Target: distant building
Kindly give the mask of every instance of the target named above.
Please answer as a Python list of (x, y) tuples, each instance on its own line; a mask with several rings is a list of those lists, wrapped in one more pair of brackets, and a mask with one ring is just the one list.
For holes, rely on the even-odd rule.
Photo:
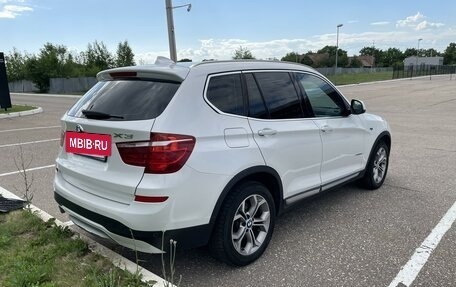
[[(359, 56), (356, 56), (356, 60), (357, 58), (361, 63), (361, 67), (366, 68), (370, 68), (374, 66), (375, 64), (375, 57), (370, 55), (363, 55)], [(348, 66), (350, 66), (351, 61), (355, 58), (353, 57), (349, 57), (349, 62)]]
[(428, 66), (439, 66), (443, 65), (443, 57), (422, 57), (412, 56), (405, 59), (404, 60), (404, 67), (415, 66), (415, 65), (419, 66), (423, 65)]
[(304, 56), (308, 56), (312, 62), (312, 66), (315, 67), (325, 67), (327, 62), (329, 61), (329, 57), (330, 58), (328, 53), (324, 53), (316, 54), (318, 53), (313, 53), (311, 54), (309, 53)]

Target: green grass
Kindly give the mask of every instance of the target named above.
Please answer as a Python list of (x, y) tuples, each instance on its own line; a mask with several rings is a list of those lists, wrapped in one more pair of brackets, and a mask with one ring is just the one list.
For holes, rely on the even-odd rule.
[(389, 72), (366, 73), (354, 74), (341, 74), (328, 76), (328, 80), (329, 78), (334, 84), (339, 85), (356, 84), (366, 82), (370, 82), (387, 80), (391, 80), (393, 76), (393, 72), (391, 71), (387, 71)]
[(58, 227), (51, 221), (46, 223), (26, 209), (5, 214), (0, 213), (0, 286), (9, 287), (21, 287), (88, 286), (112, 287), (123, 286), (152, 286), (154, 282), (147, 283), (141, 282), (141, 275), (128, 273), (115, 267), (106, 259), (91, 252), (85, 242), (75, 237), (73, 233), (67, 228)]
[(21, 105), (12, 105), (12, 108), (8, 108), (5, 112), (5, 109), (0, 109), (0, 114), (12, 113), (16, 112), (20, 112), (30, 110), (35, 109), (37, 108), (33, 106)]

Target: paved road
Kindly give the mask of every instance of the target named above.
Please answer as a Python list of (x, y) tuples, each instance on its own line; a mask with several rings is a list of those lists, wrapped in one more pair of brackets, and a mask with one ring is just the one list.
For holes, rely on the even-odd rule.
[[(45, 166), (53, 165), (58, 152), (60, 135), (61, 131), (59, 119), (63, 114), (78, 98), (72, 97), (58, 97), (28, 96), (12, 94), (12, 100), (13, 104), (25, 104), (42, 107), (44, 112), (36, 115), (12, 118), (0, 119), (0, 186), (20, 196), (24, 195), (24, 181), (19, 174), (3, 175), (6, 173), (18, 172), (16, 165), (21, 165), (20, 158), (20, 147), (13, 144), (24, 143), (28, 143), (22, 145), (24, 164), (29, 168), (39, 168)], [(32, 188), (34, 205), (44, 210), (63, 221), (68, 220), (66, 216), (61, 214), (53, 199), (52, 186), (52, 182), (54, 174), (54, 167), (48, 167), (37, 170), (28, 173), (33, 181)]]
[[(369, 111), (384, 116), (389, 122), (393, 131), (393, 145), (388, 176), (383, 187), (375, 191), (365, 191), (352, 184), (301, 203), (278, 219), (276, 228), (270, 245), (263, 257), (253, 264), (244, 268), (232, 268), (218, 262), (211, 258), (205, 248), (178, 252), (176, 263), (177, 273), (183, 276), (182, 286), (388, 286), (456, 200), (456, 81), (445, 76), (441, 77), (397, 81), (375, 84), (348, 86), (340, 88), (348, 98), (358, 98), (366, 103)], [(59, 116), (76, 100), (72, 98), (35, 97), (14, 95), (12, 99), (15, 103), (26, 103), (43, 106), (44, 114), (0, 121), (0, 174), (17, 170), (11, 157), (17, 154), (18, 146), (2, 147), (2, 145), (60, 138), (60, 128), (52, 127), (59, 124)], [(456, 227), (452, 226), (445, 235), (411, 286), (456, 286)], [(52, 167), (30, 172), (34, 177), (34, 204), (65, 221), (65, 216), (60, 215), (52, 199), (52, 179), (54, 171)], [(59, 145), (57, 141), (24, 145), (25, 155), (33, 155), (32, 167), (52, 165)], [(141, 264), (157, 274), (161, 274), (161, 256), (140, 254)], [(17, 175), (0, 176), (0, 185), (20, 195), (21, 180)], [(22, 131), (2, 132), (5, 130), (46, 126), (51, 128)], [(113, 248), (134, 260), (134, 253), (119, 247)]]

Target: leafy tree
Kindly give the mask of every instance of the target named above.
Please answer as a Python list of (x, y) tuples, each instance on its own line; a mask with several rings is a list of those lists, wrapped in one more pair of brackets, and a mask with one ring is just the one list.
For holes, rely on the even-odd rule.
[(415, 48), (407, 48), (404, 52), (404, 54), (403, 52), (404, 58), (405, 58), (413, 56), (417, 56), (418, 54), (418, 50)]
[(120, 42), (118, 45), (116, 55), (116, 66), (118, 67), (131, 66), (135, 66), (134, 55), (127, 41), (125, 40), (124, 42)]
[(187, 58), (183, 58), (185, 59), (181, 59), (177, 62), (192, 62), (192, 60)]
[(27, 78), (31, 80), (38, 88), (42, 92), (46, 92), (49, 90), (50, 82), (50, 78), (65, 77), (71, 76), (71, 61), (66, 47), (62, 45), (54, 45), (50, 43), (46, 43), (37, 56), (32, 56), (26, 61), (27, 74)]
[(314, 64), (312, 59), (308, 56), (310, 55), (307, 54), (302, 57), (301, 64), (308, 65), (308, 66), (312, 66)]
[(330, 67), (335, 66), (335, 61), (336, 49), (338, 53), (338, 61), (337, 66), (340, 67), (346, 67), (348, 64), (348, 58), (347, 51), (344, 50), (339, 48), (338, 51), (336, 46), (330, 46), (328, 45), (317, 51), (318, 54), (326, 53), (330, 56), (326, 64), (327, 67)]
[[(347, 51), (340, 49), (338, 51), (338, 67), (344, 67), (348, 66), (348, 55)], [(335, 59), (335, 56), (334, 57)]]
[(12, 52), (11, 50), (8, 55), (5, 56), (6, 72), (7, 70), (8, 80), (11, 81), (15, 81), (22, 80), (26, 78), (26, 67), (27, 55), (24, 55), (15, 48), (14, 47)]
[(374, 56), (376, 66), (383, 67), (384, 65), (384, 52), (380, 49), (378, 49), (374, 47), (364, 47), (359, 51), (360, 55), (364, 56), (368, 55), (369, 56)]
[(422, 51), (422, 55), (426, 57), (433, 57), (442, 56), (442, 53), (441, 53), (436, 50), (432, 48), (427, 49)]
[(26, 64), (27, 72), (27, 79), (31, 80), (37, 87), (38, 88), (40, 92), (44, 93), (48, 91), (49, 90), (50, 82), (49, 83), (50, 75), (43, 71), (42, 63), (39, 58), (38, 58), (34, 55), (28, 59), (28, 60)]
[(99, 71), (107, 69), (114, 67), (114, 61), (112, 54), (107, 50), (106, 45), (102, 42), (95, 41), (93, 44), (89, 43), (86, 52), (83, 52), (82, 55), (84, 64), (86, 67), (86, 76), (95, 76)]
[(281, 61), (294, 62), (298, 62), (300, 57), (300, 55), (298, 53), (294, 52), (289, 52), (291, 53), (287, 53), (283, 58), (282, 56)]
[(234, 54), (233, 59), (254, 59), (256, 58), (252, 55), (251, 51), (246, 48), (243, 48), (241, 45), (239, 48), (235, 50)]
[(388, 67), (390, 67), (394, 65), (392, 64), (403, 62), (404, 58), (402, 51), (396, 48), (390, 48), (384, 52), (383, 62), (383, 66)]
[(452, 65), (456, 64), (456, 43), (454, 42), (453, 42), (449, 44), (445, 50), (443, 55), (444, 57), (444, 64), (447, 65)]
[(330, 55), (335, 55), (337, 47), (335, 46), (330, 46), (328, 45), (326, 46), (316, 52), (320, 54), (327, 53)]
[(349, 65), (349, 67), (354, 68), (358, 68), (362, 67), (362, 63), (357, 56), (353, 56), (353, 57), (350, 62)]

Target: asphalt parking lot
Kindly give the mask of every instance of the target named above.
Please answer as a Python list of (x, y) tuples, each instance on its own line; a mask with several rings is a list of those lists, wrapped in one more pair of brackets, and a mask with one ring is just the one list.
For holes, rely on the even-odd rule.
[[(375, 191), (365, 191), (353, 184), (324, 194), (301, 203), (278, 219), (272, 240), (264, 255), (252, 265), (242, 268), (233, 268), (213, 260), (205, 248), (178, 252), (176, 260), (176, 273), (182, 275), (182, 286), (390, 286), (403, 266), (412, 259), (415, 251), (430, 234), (456, 201), (456, 79), (449, 76), (438, 76), (431, 79), (425, 78), (348, 86), (340, 88), (348, 99), (355, 98), (365, 101), (368, 111), (385, 117), (391, 126), (393, 139), (388, 175), (383, 187)], [(68, 221), (66, 215), (60, 213), (53, 199), (52, 183), (54, 172), (54, 160), (58, 152), (60, 133), (59, 118), (78, 98), (71, 97), (26, 95), (12, 94), (12, 101), (16, 104), (27, 104), (43, 107), (44, 113), (17, 118), (0, 119), (0, 186), (18, 195), (23, 196), (23, 181), (18, 173), (16, 165), (21, 146), (33, 180), (33, 204), (63, 221)], [(444, 235), (410, 286), (456, 286), (456, 226), (454, 225)], [(161, 257), (156, 255), (139, 254), (141, 265), (157, 274), (161, 275)], [(134, 253), (119, 247), (113, 247), (119, 252), (136, 261)]]

